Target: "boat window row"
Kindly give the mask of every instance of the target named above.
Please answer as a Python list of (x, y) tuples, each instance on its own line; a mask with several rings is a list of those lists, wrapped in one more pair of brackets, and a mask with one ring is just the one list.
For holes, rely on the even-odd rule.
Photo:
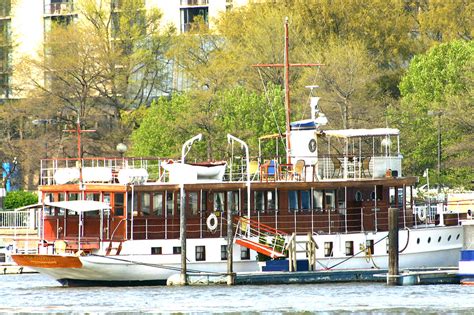
[[(195, 261), (206, 261), (206, 247), (203, 245), (195, 246)], [(250, 249), (245, 247), (240, 246), (240, 260), (250, 260)], [(228, 258), (227, 245), (221, 245), (221, 260), (225, 261)], [(162, 255), (163, 253), (162, 247), (151, 247), (151, 255)], [(176, 245), (173, 249), (172, 255), (181, 254), (181, 247)]]

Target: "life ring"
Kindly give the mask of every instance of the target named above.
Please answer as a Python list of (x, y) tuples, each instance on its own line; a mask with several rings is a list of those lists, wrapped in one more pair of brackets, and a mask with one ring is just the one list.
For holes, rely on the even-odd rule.
[(218, 224), (218, 220), (216, 215), (213, 213), (211, 213), (207, 218), (206, 222), (208, 229), (212, 232), (214, 232), (217, 228)]
[(427, 217), (427, 209), (423, 207), (420, 207), (418, 210), (418, 217), (420, 221), (425, 222)]

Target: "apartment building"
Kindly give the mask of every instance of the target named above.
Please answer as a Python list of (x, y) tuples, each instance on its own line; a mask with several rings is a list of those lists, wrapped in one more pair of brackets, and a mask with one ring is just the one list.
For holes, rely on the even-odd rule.
[[(21, 95), (11, 87), (21, 85), (22, 79), (15, 69), (24, 55), (36, 55), (41, 47), (46, 35), (54, 23), (67, 24), (81, 17), (77, 10), (77, 5), (80, 0), (0, 0), (0, 100), (21, 98)], [(197, 16), (201, 16), (212, 29), (213, 22), (221, 13), (236, 7), (246, 5), (250, 0), (144, 0), (144, 8), (159, 8), (163, 14), (163, 23), (173, 25), (181, 33), (189, 31), (191, 24)], [(112, 9), (119, 7), (122, 0), (109, 0)]]

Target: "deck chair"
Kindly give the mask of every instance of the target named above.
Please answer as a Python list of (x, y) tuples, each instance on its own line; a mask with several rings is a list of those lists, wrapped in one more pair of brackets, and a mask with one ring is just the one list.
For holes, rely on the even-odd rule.
[(303, 160), (296, 160), (298, 161), (294, 164), (293, 175), (296, 181), (297, 180), (302, 180), (304, 171), (305, 169), (305, 161)]
[(363, 158), (361, 167), (362, 171), (362, 176), (366, 176), (365, 175), (367, 171), (368, 177), (372, 177), (372, 175), (370, 171), (370, 162), (371, 158), (370, 156), (368, 157)]
[(337, 158), (332, 156), (331, 159), (334, 168), (333, 172), (333, 176), (332, 177), (340, 176), (342, 167), (342, 165), (341, 161)]
[(265, 179), (267, 182), (269, 178), (273, 180), (277, 179), (276, 178), (276, 162), (273, 160), (271, 160), (266, 162), (260, 166), (260, 179), (261, 181)]
[(258, 161), (253, 160), (255, 161), (249, 161), (249, 171), (251, 180), (254, 180), (255, 178), (259, 173), (259, 166)]

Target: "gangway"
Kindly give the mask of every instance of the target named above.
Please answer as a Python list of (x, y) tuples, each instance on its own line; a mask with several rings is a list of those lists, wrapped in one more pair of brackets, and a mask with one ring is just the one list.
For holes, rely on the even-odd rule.
[(254, 220), (252, 220), (246, 217), (236, 217), (235, 220), (237, 221), (234, 239), (234, 243), (245, 247), (272, 258), (273, 259), (286, 257), (285, 243), (288, 236), (288, 234)]

